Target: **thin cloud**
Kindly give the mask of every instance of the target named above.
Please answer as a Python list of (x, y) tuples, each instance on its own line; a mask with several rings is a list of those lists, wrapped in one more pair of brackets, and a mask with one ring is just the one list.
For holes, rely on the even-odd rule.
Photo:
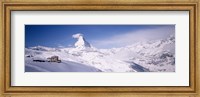
[(136, 43), (137, 42), (153, 40), (164, 39), (170, 36), (171, 35), (175, 34), (175, 30), (174, 26), (165, 26), (167, 27), (162, 27), (151, 29), (143, 29), (135, 31), (128, 32), (124, 34), (120, 34), (114, 35), (109, 38), (98, 40), (94, 40), (90, 42), (96, 47), (99, 48), (105, 48), (120, 47)]
[(71, 36), (74, 38), (79, 38), (80, 36), (84, 36), (82, 35), (84, 34), (78, 33)]

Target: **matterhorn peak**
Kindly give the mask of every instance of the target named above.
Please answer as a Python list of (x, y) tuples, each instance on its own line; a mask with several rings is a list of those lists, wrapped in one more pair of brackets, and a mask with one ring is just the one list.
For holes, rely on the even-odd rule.
[(72, 37), (77, 39), (77, 42), (75, 43), (75, 47), (81, 49), (90, 48), (91, 46), (85, 39), (83, 35), (84, 34), (78, 33), (73, 35), (72, 36)]

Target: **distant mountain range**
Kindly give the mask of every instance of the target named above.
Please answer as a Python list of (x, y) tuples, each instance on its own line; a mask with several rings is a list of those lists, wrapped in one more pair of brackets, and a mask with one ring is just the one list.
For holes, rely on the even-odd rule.
[[(31, 47), (29, 48), (25, 48), (25, 71), (28, 72), (174, 72), (175, 70), (175, 36), (173, 35), (167, 38), (162, 40), (158, 40), (134, 43), (134, 44), (119, 48), (105, 49), (98, 49), (94, 47), (88, 42), (86, 40), (83, 36), (82, 34), (76, 34), (73, 38), (77, 38), (77, 42), (75, 43), (74, 48), (53, 48), (41, 46)], [(47, 62), (46, 59), (52, 56), (58, 56), (59, 58), (62, 62), (61, 63), (53, 62)], [(45, 62), (36, 62), (32, 60), (42, 60)]]

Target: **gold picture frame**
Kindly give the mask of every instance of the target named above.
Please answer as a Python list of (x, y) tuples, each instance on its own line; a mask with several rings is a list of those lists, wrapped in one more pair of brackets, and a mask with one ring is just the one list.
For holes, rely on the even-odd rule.
[[(200, 36), (199, 32), (200, 28), (199, 21), (200, 23), (200, 4), (199, 0), (151, 0), (149, 1), (143, 0), (93, 0), (95, 1), (89, 0), (76, 0), (72, 1), (68, 0), (45, 0), (41, 1), (31, 0), (2, 0), (1, 3), (1, 16), (0, 23), (1, 21), (0, 33), (1, 38), (0, 52), (1, 50), (0, 58), (1, 62), (0, 66), (0, 71), (1, 75), (0, 76), (1, 82), (0, 87), (1, 91), (0, 96), (11, 97), (53, 97), (57, 96), (60, 97), (64, 97), (68, 96), (73, 97), (77, 96), (84, 97), (98, 97), (102, 96), (115, 97), (171, 97), (200, 97), (200, 78), (199, 76), (200, 72), (199, 68), (200, 68), (199, 64)], [(102, 10), (132, 11), (130, 10), (149, 11), (189, 11), (190, 39), (190, 78), (189, 86), (167, 86), (169, 87), (161, 86), (152, 86), (148, 87), (144, 86), (140, 87), (141, 86), (128, 87), (130, 86), (116, 87), (111, 86), (107, 87), (100, 86), (100, 87), (94, 86), (96, 87), (72, 87), (74, 86), (60, 87), (59, 86), (53, 87), (49, 86), (47, 87), (41, 86), (37, 87), (31, 86), (24, 87), (20, 86), (11, 86), (11, 65), (10, 67), (11, 61), (11, 40), (10, 36), (11, 28), (11, 10), (23, 11), (36, 10), (50, 11), (71, 10), (91, 10), (95, 11)]]

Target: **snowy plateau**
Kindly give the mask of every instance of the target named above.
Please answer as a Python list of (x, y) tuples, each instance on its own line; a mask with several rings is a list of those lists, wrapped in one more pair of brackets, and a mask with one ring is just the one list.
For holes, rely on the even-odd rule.
[[(82, 34), (76, 34), (72, 36), (78, 40), (74, 45), (74, 47), (62, 48), (54, 48), (42, 46), (38, 46), (25, 48), (25, 72), (175, 72), (175, 35), (170, 35), (167, 39), (157, 40), (138, 42), (124, 47), (107, 49), (100, 49), (93, 47), (90, 43), (86, 41)], [(52, 56), (57, 56), (61, 62), (51, 62), (47, 59)]]

